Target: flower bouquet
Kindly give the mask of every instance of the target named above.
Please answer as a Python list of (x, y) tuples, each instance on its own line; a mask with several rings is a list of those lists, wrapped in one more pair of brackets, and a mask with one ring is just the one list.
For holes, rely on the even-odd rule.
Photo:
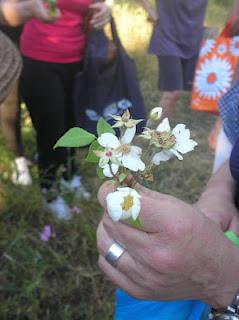
[(151, 110), (148, 122), (142, 133), (136, 137), (136, 127), (143, 119), (132, 119), (129, 110), (125, 111), (122, 116), (116, 115), (111, 115), (115, 123), (111, 126), (102, 118), (99, 119), (97, 125), (97, 133), (98, 137), (81, 128), (72, 128), (61, 137), (57, 142), (55, 147), (84, 147), (89, 146), (88, 154), (85, 160), (92, 163), (96, 164), (99, 178), (104, 179), (110, 179), (115, 181), (116, 190), (108, 195), (106, 200), (108, 212), (113, 221), (128, 219), (131, 224), (140, 225), (138, 218), (141, 210), (140, 195), (136, 189), (136, 184), (145, 181), (153, 181), (153, 170), (163, 162), (167, 161), (174, 157), (179, 160), (183, 160), (183, 155), (194, 150), (198, 143), (190, 138), (190, 132), (184, 124), (177, 124), (175, 128), (171, 129), (168, 118), (164, 118), (158, 125), (162, 113), (162, 109), (158, 107)]
[(45, 2), (47, 6), (48, 10), (48, 14), (53, 17), (56, 16), (57, 12), (57, 7), (56, 0), (45, 0)]

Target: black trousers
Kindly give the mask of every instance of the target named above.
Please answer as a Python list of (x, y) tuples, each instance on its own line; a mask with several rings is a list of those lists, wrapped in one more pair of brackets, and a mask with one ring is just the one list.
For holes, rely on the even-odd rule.
[(56, 142), (67, 130), (75, 125), (74, 116), (74, 110), (72, 98), (74, 80), (76, 72), (80, 70), (82, 63), (80, 62), (65, 64), (51, 63), (34, 60), (24, 57), (23, 60), (24, 64), (20, 82), (20, 91), (29, 111), (36, 132), (38, 155), (38, 159), (40, 182), (42, 188), (51, 188), (54, 184), (58, 167), (62, 164), (67, 169), (64, 174), (66, 178), (75, 171), (73, 157), (73, 153), (72, 148), (70, 151), (64, 148), (52, 149)]

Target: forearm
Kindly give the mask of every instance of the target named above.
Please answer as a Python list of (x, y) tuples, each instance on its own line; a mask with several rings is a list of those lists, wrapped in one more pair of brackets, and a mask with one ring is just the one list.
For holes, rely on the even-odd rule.
[(202, 196), (206, 193), (218, 193), (222, 194), (226, 197), (228, 197), (231, 199), (235, 198), (234, 197), (235, 191), (235, 182), (231, 175), (231, 174), (228, 161), (226, 161), (216, 173), (212, 175), (208, 182), (208, 183), (204, 192)]
[(20, 25), (25, 22), (25, 21), (31, 17), (31, 13), (30, 9), (31, 5), (31, 1), (30, 0), (18, 2), (19, 1), (13, 1), (3, 0), (1, 1), (0, 2), (0, 23), (15, 27), (16, 26)]
[[(228, 162), (226, 162), (210, 179), (205, 190), (198, 201), (195, 205), (197, 207), (207, 216), (215, 222), (220, 225), (223, 231), (231, 229), (232, 225), (232, 220), (234, 225), (235, 221), (235, 217), (238, 217), (238, 212), (234, 202), (235, 190), (236, 186), (234, 181), (231, 175)], [(234, 231), (238, 230), (233, 227)]]

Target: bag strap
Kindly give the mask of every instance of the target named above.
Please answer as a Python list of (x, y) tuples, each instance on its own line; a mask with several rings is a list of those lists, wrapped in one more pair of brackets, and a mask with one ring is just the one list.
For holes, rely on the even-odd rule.
[(113, 40), (115, 44), (118, 47), (116, 48), (121, 48), (123, 47), (120, 39), (118, 34), (116, 24), (114, 19), (112, 15), (110, 23), (111, 27), (111, 31)]

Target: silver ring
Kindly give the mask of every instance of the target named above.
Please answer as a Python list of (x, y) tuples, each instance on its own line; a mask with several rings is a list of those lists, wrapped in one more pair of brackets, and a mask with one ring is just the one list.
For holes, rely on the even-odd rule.
[(108, 250), (105, 255), (105, 258), (108, 263), (114, 267), (116, 267), (118, 262), (120, 258), (123, 254), (125, 251), (125, 249), (119, 244), (115, 242), (115, 243), (112, 244)]

